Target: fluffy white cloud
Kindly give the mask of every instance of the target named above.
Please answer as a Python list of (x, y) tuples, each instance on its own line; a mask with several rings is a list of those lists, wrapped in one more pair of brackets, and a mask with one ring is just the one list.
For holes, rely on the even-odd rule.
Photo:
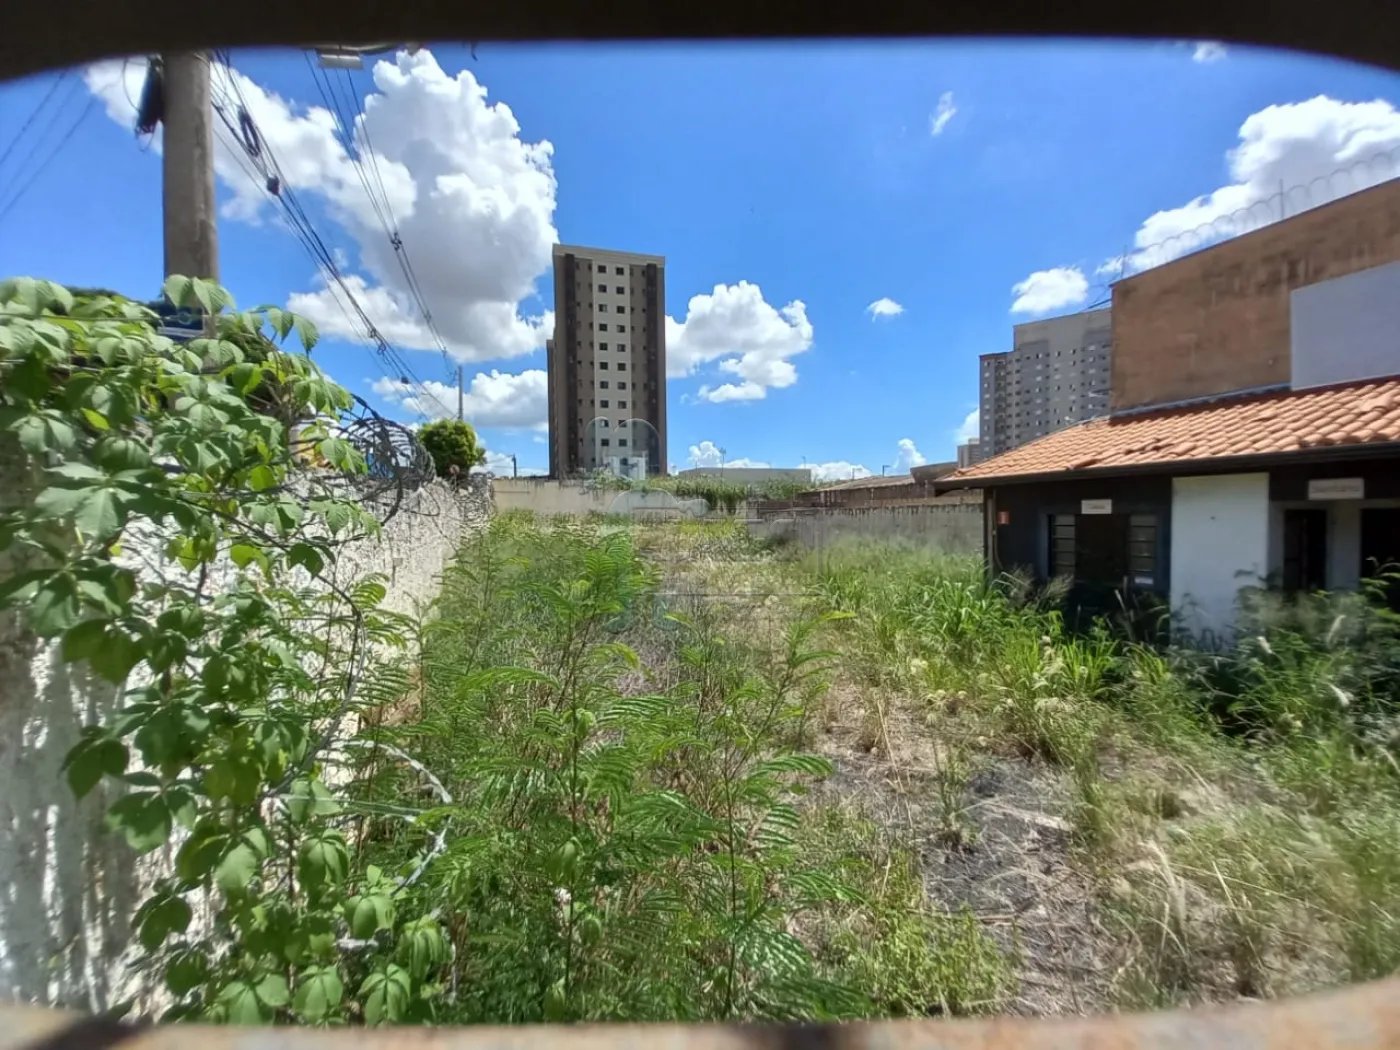
[(957, 111), (952, 91), (944, 91), (939, 99), (936, 110), (930, 117), (930, 132), (932, 136), (940, 136)]
[(764, 399), (769, 388), (784, 388), (797, 382), (797, 370), (789, 359), (811, 348), (814, 330), (807, 317), (805, 304), (798, 299), (779, 309), (766, 302), (758, 285), (742, 281), (733, 285), (716, 285), (712, 293), (692, 296), (683, 322), (666, 317), (668, 376), (675, 378), (691, 374), (708, 362), (718, 361), (719, 370), (737, 377), (739, 381), (701, 387), (697, 397), (708, 401), (749, 400)]
[(1225, 58), (1228, 52), (1225, 45), (1216, 41), (1199, 41), (1194, 44), (1192, 59), (1198, 63), (1211, 63)]
[[(496, 370), (475, 375), (463, 396), (464, 417), (476, 428), (489, 427), (544, 430), (547, 426), (547, 383), (545, 370), (533, 369), (517, 374), (502, 373)], [(373, 392), (412, 412), (437, 418), (455, 418), (457, 402), (456, 387), (434, 381), (424, 381), (422, 392), (416, 387), (386, 378), (373, 383)]]
[(484, 465), (473, 468), (473, 472), (491, 474), (508, 477), (514, 474), (522, 477), (531, 476), (546, 476), (548, 472), (546, 468), (518, 464), (518, 456), (515, 461), (510, 454), (494, 451), (487, 448)]
[(927, 459), (917, 448), (913, 440), (908, 438), (899, 439), (897, 444), (898, 450), (894, 465), (897, 471), (901, 473), (907, 472), (912, 468), (927, 464)]
[(903, 313), (905, 308), (899, 303), (887, 297), (883, 297), (869, 304), (867, 311), (872, 315), (872, 319), (887, 318), (896, 316)]
[(1349, 103), (1319, 95), (1303, 102), (1269, 106), (1249, 116), (1239, 128), (1239, 143), (1226, 154), (1231, 182), (1180, 206), (1160, 211), (1146, 219), (1134, 236), (1134, 248), (1125, 259), (1110, 259), (1100, 269), (1115, 277), (1165, 262), (1181, 255), (1278, 220), (1281, 214), (1292, 215), (1396, 176), (1396, 161), (1385, 154), (1400, 147), (1400, 114), (1388, 100)]
[(745, 457), (729, 458), (722, 449), (709, 440), (705, 440), (689, 447), (689, 463), (691, 467), (706, 468), (730, 467), (737, 468), (768, 468), (772, 465), (767, 462), (750, 459)]
[[(449, 77), (426, 49), (377, 63), (372, 71), (375, 91), (366, 98), (350, 132), (364, 167), (357, 166), (340, 141), (335, 117), (322, 107), (297, 105), (216, 63), (212, 71), (215, 98), (235, 122), (241, 97), (282, 172), (284, 185), (306, 199), (316, 196), (358, 249), (358, 270), (348, 282), (373, 322), (391, 340), (407, 348), (436, 349), (437, 345), (414, 300), (401, 260), (383, 224), (396, 228), (423, 297), (453, 357), (467, 362), (523, 355), (541, 347), (553, 320), (520, 316), (518, 303), (534, 293), (536, 277), (549, 269), (556, 195), (550, 142), (526, 143), (508, 105), (487, 103), (486, 90), (469, 70)], [(248, 163), (216, 121), (215, 171), (233, 195), (223, 210), (227, 217), (256, 222), (271, 211), (260, 180), (249, 176)], [(130, 128), (135, 115), (130, 101), (139, 97), (144, 63), (114, 61), (90, 66), (84, 79), (114, 121)], [(288, 305), (312, 318), (325, 332), (355, 339), (362, 335), (346, 316), (341, 291), (320, 286), (292, 296)], [(374, 188), (378, 208), (365, 190), (366, 181)]]
[(814, 481), (823, 482), (849, 480), (868, 477), (872, 476), (872, 472), (864, 466), (846, 461), (830, 461), (822, 463), (800, 463), (799, 467), (810, 469)]
[(1038, 315), (1068, 306), (1078, 305), (1088, 297), (1088, 281), (1079, 267), (1057, 267), (1047, 270), (1035, 272), (1013, 286), (1012, 292), (1016, 297), (1011, 307), (1011, 313)]
[(970, 411), (955, 432), (955, 440), (958, 445), (966, 444), (969, 440), (980, 437), (980, 408)]

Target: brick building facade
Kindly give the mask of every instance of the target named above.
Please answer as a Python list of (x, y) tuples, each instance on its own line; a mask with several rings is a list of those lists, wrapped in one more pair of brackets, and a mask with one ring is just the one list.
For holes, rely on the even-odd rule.
[(1113, 345), (1109, 407), (1112, 412), (1245, 390), (1288, 385), (1291, 377), (1290, 295), (1296, 289), (1400, 260), (1400, 180), (1392, 180), (1115, 283), (1112, 302)]

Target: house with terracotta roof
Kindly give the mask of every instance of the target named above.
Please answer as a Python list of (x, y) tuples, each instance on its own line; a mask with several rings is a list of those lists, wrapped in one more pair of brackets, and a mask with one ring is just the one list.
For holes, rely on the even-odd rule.
[(1291, 591), (1355, 589), (1365, 577), (1400, 562), (1400, 181), (1393, 181), (1138, 274), (1114, 285), (1110, 413), (1066, 428), (933, 482), (937, 491), (983, 490), (987, 559), (995, 570), (1019, 568), (1040, 579), (1067, 577), (1072, 606), (1103, 612), (1146, 598), (1169, 602), (1177, 626), (1194, 635), (1230, 633), (1241, 587), (1267, 585)]

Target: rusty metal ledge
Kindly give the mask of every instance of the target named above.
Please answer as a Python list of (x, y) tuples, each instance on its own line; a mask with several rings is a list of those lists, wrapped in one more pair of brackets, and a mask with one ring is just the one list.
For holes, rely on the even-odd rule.
[(1007, 1019), (952, 1021), (897, 1021), (821, 1026), (651, 1025), (361, 1029), (249, 1028), (184, 1025), (97, 1031), (77, 1014), (35, 1007), (0, 1006), (0, 1050), (80, 1050), (178, 1050), (399, 1050), (728, 1050), (1065, 1050), (1387, 1050), (1400, 1047), (1400, 979), (1391, 979), (1303, 999), (1184, 1011), (1074, 1019)]

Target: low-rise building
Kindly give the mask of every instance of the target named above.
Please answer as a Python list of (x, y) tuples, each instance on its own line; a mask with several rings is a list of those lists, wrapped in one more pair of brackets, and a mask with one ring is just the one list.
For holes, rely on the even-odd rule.
[(1288, 591), (1349, 590), (1400, 561), (1400, 233), (1400, 184), (1394, 181), (1123, 280), (1114, 286), (1111, 413), (1061, 430), (939, 479), (937, 491), (983, 490), (987, 559), (994, 570), (1022, 569), (1039, 579), (1069, 578), (1072, 606), (1107, 612), (1148, 596), (1170, 604), (1176, 624), (1194, 636), (1226, 636), (1233, 630), (1241, 587), (1271, 585)]

